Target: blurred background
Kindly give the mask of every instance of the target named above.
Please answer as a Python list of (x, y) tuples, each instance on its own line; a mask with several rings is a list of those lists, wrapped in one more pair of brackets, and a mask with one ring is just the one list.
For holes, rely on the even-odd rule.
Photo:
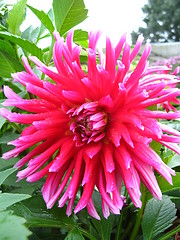
[[(131, 35), (130, 41), (134, 44), (139, 34), (143, 34), (145, 40), (151, 41), (152, 47), (151, 55), (149, 59), (150, 63), (163, 63), (168, 62), (178, 65), (180, 61), (180, 0), (140, 0), (136, 1), (128, 0), (125, 1), (121, 0), (113, 0), (109, 1), (99, 0), (90, 0), (92, 1), (85, 0), (84, 2), (88, 11), (88, 17), (86, 20), (75, 27), (90, 31), (102, 30), (104, 38), (102, 36), (100, 45), (104, 47), (105, 45), (105, 35), (109, 36), (114, 44), (116, 44), (123, 33), (127, 32)], [(26, 19), (21, 26), (23, 32), (27, 27), (31, 25), (35, 28), (40, 26), (40, 21), (28, 7), (27, 12)], [(42, 0), (38, 1), (34, 0), (27, 0), (27, 3), (35, 8), (48, 12), (52, 5), (52, 0)], [(44, 45), (50, 45), (50, 40), (45, 39), (45, 40), (38, 43)], [(16, 0), (8, 0), (9, 7), (16, 2)]]

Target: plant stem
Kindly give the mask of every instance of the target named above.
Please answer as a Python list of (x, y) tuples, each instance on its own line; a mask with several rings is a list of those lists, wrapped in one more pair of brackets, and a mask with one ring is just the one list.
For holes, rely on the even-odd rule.
[(47, 66), (50, 62), (53, 54), (53, 49), (55, 41), (55, 39), (53, 35), (52, 37), (51, 44), (47, 58), (46, 63)]
[(146, 195), (146, 190), (144, 185), (142, 185), (142, 206), (139, 210), (137, 215), (135, 224), (131, 235), (130, 240), (135, 240), (138, 234), (140, 226), (142, 219), (142, 218), (146, 204), (146, 200), (145, 193)]
[(123, 220), (124, 216), (124, 213), (125, 209), (123, 208), (121, 213), (117, 227), (115, 238), (115, 240), (119, 240), (120, 238), (120, 234), (122, 227)]
[[(51, 60), (53, 53), (53, 49), (55, 41), (53, 34), (52, 36), (51, 45), (49, 51), (46, 61), (46, 65), (48, 66)], [(46, 74), (42, 73), (41, 78), (42, 79), (44, 79), (45, 75)]]
[[(122, 229), (123, 219), (124, 221), (124, 215), (126, 211), (127, 213), (127, 209), (124, 207), (121, 212), (121, 214), (119, 218), (119, 223), (118, 221), (117, 229), (115, 237), (115, 240), (119, 240), (120, 238), (120, 233)], [(126, 187), (125, 190), (124, 195), (126, 198), (127, 200), (128, 193)]]
[(180, 231), (180, 226), (175, 227), (177, 228), (172, 229), (172, 230), (161, 237), (160, 236), (159, 240), (166, 240), (170, 238), (172, 236)]
[(13, 122), (10, 122), (10, 125), (19, 133), (23, 132), (22, 131), (20, 127), (18, 127), (20, 126)]

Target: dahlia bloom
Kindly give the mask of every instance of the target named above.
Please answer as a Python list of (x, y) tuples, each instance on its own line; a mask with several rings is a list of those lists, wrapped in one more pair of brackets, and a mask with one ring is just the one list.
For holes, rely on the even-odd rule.
[[(8, 99), (2, 105), (7, 106), (14, 106), (30, 113), (19, 113), (11, 112), (4, 108), (0, 110), (1, 115), (10, 121), (28, 125), (22, 132), (19, 138), (8, 143), (16, 147), (12, 150), (2, 155), (4, 159), (9, 159), (18, 155), (25, 150), (33, 146), (35, 147), (14, 165), (19, 169), (25, 167), (17, 173), (18, 181), (26, 177), (28, 182), (34, 182), (46, 176), (46, 180), (41, 192), (48, 208), (51, 208), (59, 198), (59, 207), (63, 207), (67, 203), (67, 216), (71, 215), (75, 199), (80, 185), (83, 190), (78, 203), (75, 207), (74, 214), (86, 207), (89, 214), (95, 218), (100, 219), (92, 200), (92, 194), (95, 186), (101, 194), (102, 210), (105, 219), (110, 213), (119, 214), (123, 206), (123, 198), (120, 193), (123, 181), (135, 206), (141, 208), (141, 198), (140, 183), (142, 182), (156, 199), (161, 199), (162, 195), (154, 174), (155, 171), (162, 175), (172, 185), (172, 176), (176, 173), (167, 166), (149, 144), (154, 140), (180, 154), (180, 133), (166, 125), (162, 124), (158, 119), (173, 119), (180, 118), (180, 111), (172, 112), (153, 111), (150, 107), (163, 102), (172, 100), (180, 95), (180, 90), (176, 88), (168, 88), (169, 85), (176, 84), (178, 81), (174, 75), (163, 73), (169, 68), (165, 66), (149, 67), (147, 60), (151, 48), (148, 42), (136, 67), (133, 72), (129, 72), (130, 65), (138, 53), (144, 37), (139, 37), (132, 52), (124, 34), (117, 45), (113, 47), (109, 38), (106, 39), (106, 50), (105, 59), (96, 53), (96, 45), (101, 33), (89, 33), (87, 72), (83, 71), (80, 62), (81, 47), (72, 44), (73, 32), (68, 32), (66, 43), (56, 31), (54, 35), (56, 40), (53, 53), (53, 58), (56, 72), (33, 56), (29, 58), (46, 77), (43, 81), (33, 72), (26, 58), (22, 57), (26, 72), (19, 72), (12, 75), (14, 80), (25, 86), (28, 92), (38, 97), (28, 100), (23, 99), (6, 86), (4, 88), (4, 93)], [(122, 53), (122, 59), (118, 59)]]

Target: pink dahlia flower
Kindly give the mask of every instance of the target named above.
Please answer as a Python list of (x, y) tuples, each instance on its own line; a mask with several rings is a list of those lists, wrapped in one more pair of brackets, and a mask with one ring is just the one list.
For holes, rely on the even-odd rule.
[[(8, 99), (2, 105), (7, 106), (14, 106), (31, 113), (19, 113), (11, 112), (6, 109), (1, 109), (1, 115), (10, 121), (30, 125), (23, 130), (19, 139), (9, 142), (16, 147), (3, 155), (3, 159), (9, 159), (18, 155), (25, 150), (33, 146), (35, 148), (14, 165), (19, 169), (25, 167), (16, 174), (19, 180), (26, 178), (30, 182), (36, 181), (46, 176), (46, 180), (42, 190), (43, 197), (47, 205), (47, 208), (51, 208), (59, 198), (59, 207), (63, 207), (68, 201), (67, 210), (67, 216), (71, 215), (76, 195), (81, 184), (83, 191), (78, 203), (75, 207), (74, 214), (86, 207), (89, 214), (95, 218), (100, 219), (92, 200), (92, 194), (95, 186), (101, 194), (103, 216), (107, 218), (110, 213), (119, 214), (123, 204), (123, 199), (120, 195), (123, 181), (135, 206), (141, 208), (141, 198), (140, 185), (141, 181), (157, 199), (161, 199), (162, 195), (154, 174), (155, 171), (162, 175), (172, 185), (171, 175), (176, 173), (167, 166), (150, 146), (151, 141), (154, 140), (180, 154), (180, 133), (156, 119), (173, 119), (180, 118), (180, 112), (165, 112), (149, 110), (151, 106), (171, 100), (180, 95), (180, 89), (167, 87), (178, 82), (175, 76), (164, 73), (169, 68), (160, 66), (149, 67), (146, 60), (150, 52), (150, 45), (146, 44), (145, 49), (134, 71), (129, 73), (131, 63), (138, 53), (143, 40), (142, 36), (139, 37), (132, 52), (124, 34), (115, 48), (107, 37), (105, 59), (101, 56), (97, 57), (96, 46), (100, 33), (89, 33), (89, 40), (87, 73), (82, 70), (79, 56), (81, 51), (80, 47), (72, 44), (73, 33), (69, 31), (66, 42), (56, 33), (54, 34), (56, 41), (54, 46), (53, 57), (56, 70), (54, 71), (42, 63), (35, 57), (30, 57), (30, 59), (46, 77), (43, 81), (32, 71), (25, 56), (23, 59), (26, 72), (19, 72), (13, 75), (14, 80), (24, 85), (29, 93), (38, 97), (28, 100), (23, 99), (5, 85), (4, 92)], [(122, 52), (121, 61), (119, 58)], [(96, 63), (99, 57), (99, 64)]]

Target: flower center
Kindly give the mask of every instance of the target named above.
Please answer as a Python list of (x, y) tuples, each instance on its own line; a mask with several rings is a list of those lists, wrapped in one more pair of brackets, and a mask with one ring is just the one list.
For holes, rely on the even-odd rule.
[(68, 111), (69, 117), (71, 118), (70, 125), (70, 130), (73, 132), (74, 136), (73, 140), (76, 141), (76, 146), (81, 146), (85, 143), (89, 143), (92, 141), (97, 142), (104, 138), (105, 136), (105, 131), (108, 121), (108, 116), (106, 112), (101, 108), (99, 107), (97, 102), (89, 102), (91, 103), (86, 103), (82, 105), (78, 108), (73, 108)]

